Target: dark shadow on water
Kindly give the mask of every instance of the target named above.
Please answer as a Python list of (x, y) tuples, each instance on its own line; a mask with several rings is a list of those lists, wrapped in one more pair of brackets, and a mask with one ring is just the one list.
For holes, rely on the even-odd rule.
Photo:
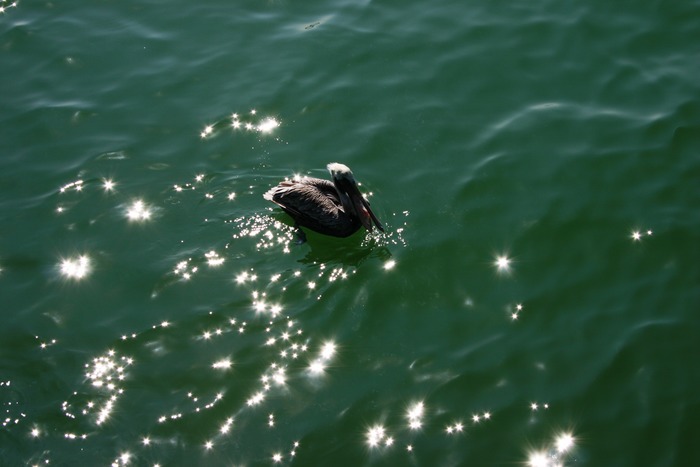
[[(384, 262), (393, 256), (386, 244), (385, 234), (377, 231), (367, 232), (363, 227), (349, 237), (341, 238), (320, 234), (309, 229), (302, 228), (306, 241), (300, 244), (298, 235), (294, 233), (294, 240), (290, 242), (289, 247), (292, 254), (296, 257), (306, 253), (298, 262), (309, 265), (316, 264), (335, 264), (350, 267), (356, 267), (368, 259), (374, 258)], [(274, 212), (270, 218), (280, 222), (289, 233), (296, 230), (292, 219), (282, 211)]]
[(306, 264), (324, 263), (337, 264), (356, 267), (368, 259), (374, 258), (385, 261), (392, 256), (388, 248), (378, 243), (376, 239), (367, 238), (367, 232), (361, 228), (358, 232), (347, 238), (337, 238), (319, 234), (308, 230), (305, 231), (307, 239), (306, 244), (297, 246), (302, 248), (306, 247), (311, 249), (299, 262)]

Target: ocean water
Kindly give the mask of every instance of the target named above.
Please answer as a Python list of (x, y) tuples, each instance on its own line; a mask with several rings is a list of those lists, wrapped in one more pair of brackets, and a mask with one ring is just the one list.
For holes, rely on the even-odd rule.
[[(2, 0), (0, 18), (0, 354), (0, 465), (162, 465), (671, 466), (700, 465), (700, 213), (700, 2), (415, 2), (369, 1), (43, 2)], [(306, 244), (297, 245), (290, 218), (261, 197), (273, 184), (296, 175), (327, 177), (327, 162), (349, 164), (386, 229), (338, 240), (310, 233)]]

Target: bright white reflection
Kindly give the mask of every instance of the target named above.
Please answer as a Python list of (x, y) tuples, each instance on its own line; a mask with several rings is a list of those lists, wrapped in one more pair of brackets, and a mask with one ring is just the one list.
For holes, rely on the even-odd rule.
[(460, 433), (464, 430), (464, 426), (462, 422), (455, 422), (454, 424), (450, 425), (449, 425), (445, 428), (445, 432), (448, 434), (453, 434)]
[(321, 360), (313, 360), (309, 365), (309, 370), (312, 374), (317, 375), (321, 374), (325, 372), (326, 367), (325, 363)]
[(210, 251), (205, 254), (206, 259), (209, 266), (214, 267), (219, 266), (223, 264), (225, 260), (224, 258), (220, 256), (214, 251)]
[[(117, 399), (123, 394), (124, 390), (121, 386), (127, 378), (126, 369), (134, 363), (133, 358), (124, 356), (118, 357), (115, 351), (109, 350), (107, 354), (93, 359), (90, 363), (86, 364), (86, 378), (92, 387), (102, 392), (101, 396), (87, 402), (82, 409), (82, 414), (87, 416), (91, 414), (96, 417), (95, 422), (99, 426), (109, 419), (114, 411)], [(75, 418), (71, 405), (64, 401), (63, 408), (65, 415), (71, 418)]]
[(323, 346), (321, 350), (320, 358), (324, 360), (328, 360), (332, 358), (336, 351), (336, 346), (334, 342), (326, 342)]
[(0, 14), (2, 14), (6, 13), (8, 7), (9, 8), (17, 7), (18, 3), (19, 2), (15, 1), (7, 5), (4, 4), (6, 0), (2, 0), (3, 4), (1, 5), (0, 6)]
[(406, 415), (409, 423), (409, 427), (414, 430), (422, 428), (423, 421), (422, 421), (424, 413), (424, 403), (421, 401), (414, 404), (408, 408)]
[(104, 191), (109, 192), (114, 191), (115, 187), (115, 183), (113, 180), (109, 179), (103, 179), (103, 187)]
[(233, 422), (233, 418), (231, 417), (230, 417), (223, 423), (219, 430), (220, 434), (225, 434), (229, 432), (232, 426)]
[(126, 214), (128, 219), (131, 221), (145, 221), (151, 218), (152, 214), (152, 209), (145, 204), (143, 200), (135, 200), (132, 204), (128, 206)]
[(283, 368), (279, 368), (273, 373), (272, 377), (273, 381), (278, 385), (284, 385), (286, 382), (286, 370)]
[(60, 268), (61, 274), (68, 278), (75, 279), (82, 279), (87, 276), (91, 269), (90, 261), (89, 257), (85, 255), (78, 256), (80, 257), (63, 259), (60, 264)]
[(293, 228), (282, 223), (268, 216), (260, 215), (242, 217), (232, 220), (236, 227), (237, 232), (233, 236), (234, 239), (245, 238), (253, 238), (258, 240), (256, 246), (257, 250), (275, 248), (281, 248), (283, 253), (290, 253), (289, 244), (296, 239), (295, 232)]
[(247, 282), (251, 282), (257, 280), (257, 275), (253, 273), (250, 273), (246, 271), (244, 271), (240, 273), (235, 277), (235, 282), (238, 284), (243, 284)]
[[(239, 113), (231, 113), (231, 128), (234, 130), (238, 130), (242, 128), (249, 131), (255, 131), (261, 133), (268, 134), (272, 132), (281, 125), (281, 122), (277, 119), (273, 117), (258, 118), (256, 110), (252, 110), (248, 115), (242, 117)], [(200, 137), (203, 139), (211, 135), (214, 131), (214, 125), (207, 125), (200, 133)]]
[(200, 137), (203, 139), (210, 135), (213, 131), (214, 127), (213, 125), (207, 125), (200, 133)]
[(323, 345), (319, 353), (318, 357), (310, 362), (308, 369), (311, 374), (315, 375), (319, 375), (324, 373), (326, 369), (331, 358), (335, 355), (336, 351), (336, 344), (331, 341), (326, 341)]
[(212, 364), (212, 368), (216, 369), (223, 370), (223, 371), (231, 369), (232, 365), (232, 361), (228, 358), (224, 358)]
[[(330, 379), (329, 371), (345, 348), (340, 342), (318, 334), (318, 327), (304, 328), (303, 300), (315, 300), (328, 290), (342, 287), (341, 281), (352, 278), (356, 271), (353, 266), (337, 266), (319, 261), (298, 269), (291, 267), (253, 269), (242, 264), (231, 270), (227, 267), (241, 247), (235, 240), (252, 242), (257, 248), (281, 249), (295, 240), (293, 229), (264, 214), (229, 220), (234, 225), (233, 242), (207, 247), (197, 243), (185, 245), (187, 253), (176, 258), (164, 273), (167, 284), (204, 279), (199, 276), (226, 278), (233, 287), (231, 301), (213, 305), (211, 309), (181, 317), (162, 315), (152, 317), (153, 323), (115, 331), (114, 349), (86, 362), (83, 381), (61, 406), (64, 417), (71, 419), (71, 427), (84, 427), (84, 432), (73, 429), (60, 432), (70, 442), (100, 435), (101, 430), (118, 431), (138, 417), (139, 405), (149, 402), (137, 395), (126, 403), (130, 385), (142, 386), (143, 380), (134, 382), (132, 378), (152, 378), (146, 366), (140, 371), (132, 371), (134, 360), (121, 354), (126, 348), (140, 361), (146, 356), (146, 365), (157, 366), (158, 358), (170, 354), (181, 368), (193, 368), (193, 381), (173, 378), (173, 386), (155, 395), (159, 411), (149, 416), (125, 443), (121, 443), (108, 460), (119, 465), (154, 464), (160, 452), (181, 435), (178, 431), (194, 423), (198, 426), (195, 444), (201, 455), (210, 455), (227, 444), (232, 433), (265, 428), (274, 440), (259, 439), (257, 450), (270, 464), (270, 455), (284, 463), (294, 461), (299, 443), (286, 447), (278, 445), (276, 431), (287, 432), (303, 413), (285, 409), (285, 398), (333, 392), (333, 387), (318, 389)], [(383, 453), (390, 447), (420, 446), (418, 436), (444, 435), (445, 424), (428, 424), (426, 403), (418, 398), (396, 401), (398, 411), (365, 434), (367, 427), (359, 426), (358, 448), (366, 449), (365, 441)], [(126, 197), (117, 214), (133, 221), (155, 220), (162, 208), (143, 199)], [(99, 266), (97, 257), (75, 256), (60, 263), (60, 274), (76, 278), (88, 277)], [(213, 176), (192, 173), (189, 182), (170, 190), (168, 196), (202, 195)], [(42, 446), (42, 441), (54, 428), (33, 421), (20, 432), (27, 440)], [(280, 122), (245, 113), (234, 120), (255, 124), (254, 131), (275, 131)], [(92, 187), (104, 199), (112, 197), (104, 192), (123, 188), (107, 178), (85, 183), (85, 191)], [(68, 203), (83, 184), (74, 181), (62, 196), (68, 215), (74, 205)], [(249, 368), (243, 380), (228, 381), (230, 375), (241, 371), (240, 359), (248, 361), (246, 367), (262, 369), (251, 377)], [(37, 347), (41, 343), (42, 355), (50, 354), (51, 336), (37, 337)], [(229, 189), (212, 188), (213, 197), (225, 204)], [(467, 430), (466, 423), (456, 422), (463, 413), (452, 417), (452, 430), (456, 433)], [(377, 264), (385, 270), (395, 270), (396, 261), (386, 258)], [(216, 134), (225, 126), (218, 122), (205, 130), (207, 134)], [(231, 384), (237, 386), (234, 394), (224, 393), (223, 388)], [(248, 197), (250, 187), (240, 186), (240, 196)], [(307, 389), (311, 384), (319, 391), (311, 393)], [(156, 423), (169, 428), (153, 430)], [(201, 414), (208, 411), (212, 415), (202, 418)], [(64, 258), (56, 257), (53, 262), (58, 263)], [(228, 199), (238, 199), (233, 192)]]
[(520, 313), (523, 309), (523, 308), (522, 304), (516, 304), (515, 309), (515, 311), (512, 311), (510, 316), (513, 321), (517, 320), (519, 317)]
[(545, 409), (549, 409), (549, 404), (547, 403), (539, 404), (536, 402), (531, 402), (529, 405), (532, 412), (536, 411), (541, 408), (547, 410)]
[(570, 451), (575, 447), (575, 437), (569, 432), (561, 432), (556, 434), (552, 442), (544, 448), (536, 451), (532, 451), (528, 453), (527, 465), (531, 467), (560, 467), (564, 465), (569, 456)]
[(246, 404), (250, 407), (258, 405), (263, 401), (265, 397), (265, 393), (261, 391), (259, 391), (252, 396), (247, 400)]
[(511, 270), (511, 259), (504, 255), (498, 255), (494, 263), (499, 273), (509, 273)]
[(65, 185), (60, 188), (60, 193), (64, 193), (69, 190), (73, 190), (79, 192), (83, 190), (84, 186), (84, 181), (79, 179), (79, 180), (72, 182), (69, 183)]
[(128, 452), (123, 452), (117, 459), (114, 465), (116, 465), (125, 466), (129, 464), (131, 459), (132, 454)]
[(190, 267), (191, 258), (187, 258), (189, 259), (179, 261), (173, 271), (175, 275), (181, 276), (185, 280), (191, 279), (194, 274), (198, 271), (198, 267), (194, 266)]
[(651, 236), (654, 232), (652, 230), (648, 230), (644, 233), (640, 230), (633, 230), (630, 235), (630, 237), (633, 241), (638, 242), (642, 240), (643, 235)]
[(386, 435), (386, 431), (383, 425), (376, 425), (369, 428), (366, 434), (367, 442), (368, 446), (372, 448), (378, 447), (385, 439)]
[(270, 116), (260, 122), (257, 127), (257, 130), (263, 133), (271, 133), (275, 129), (280, 126), (280, 122)]
[(573, 436), (569, 433), (563, 433), (558, 435), (555, 441), (556, 450), (560, 453), (568, 452), (574, 445), (574, 440)]
[(549, 458), (548, 458), (546, 453), (542, 452), (531, 452), (528, 457), (528, 467), (550, 467)]

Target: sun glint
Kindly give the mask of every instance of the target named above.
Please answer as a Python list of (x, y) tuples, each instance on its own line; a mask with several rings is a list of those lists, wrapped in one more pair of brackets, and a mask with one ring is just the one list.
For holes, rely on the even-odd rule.
[(82, 279), (87, 276), (91, 269), (90, 261), (89, 257), (85, 255), (82, 255), (76, 258), (71, 258), (63, 259), (60, 264), (60, 272), (66, 277), (74, 279)]
[(499, 273), (507, 273), (511, 271), (511, 259), (504, 255), (498, 255), (494, 263)]

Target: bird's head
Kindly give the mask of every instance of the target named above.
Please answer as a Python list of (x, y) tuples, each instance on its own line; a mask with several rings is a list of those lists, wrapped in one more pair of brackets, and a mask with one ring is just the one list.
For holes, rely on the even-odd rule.
[(340, 197), (341, 203), (346, 213), (352, 214), (357, 217), (368, 231), (372, 231), (372, 221), (380, 231), (384, 231), (383, 227), (374, 214), (371, 209), (368, 201), (364, 198), (360, 192), (352, 172), (346, 165), (339, 163), (331, 163), (326, 166), (331, 175), (333, 182)]

